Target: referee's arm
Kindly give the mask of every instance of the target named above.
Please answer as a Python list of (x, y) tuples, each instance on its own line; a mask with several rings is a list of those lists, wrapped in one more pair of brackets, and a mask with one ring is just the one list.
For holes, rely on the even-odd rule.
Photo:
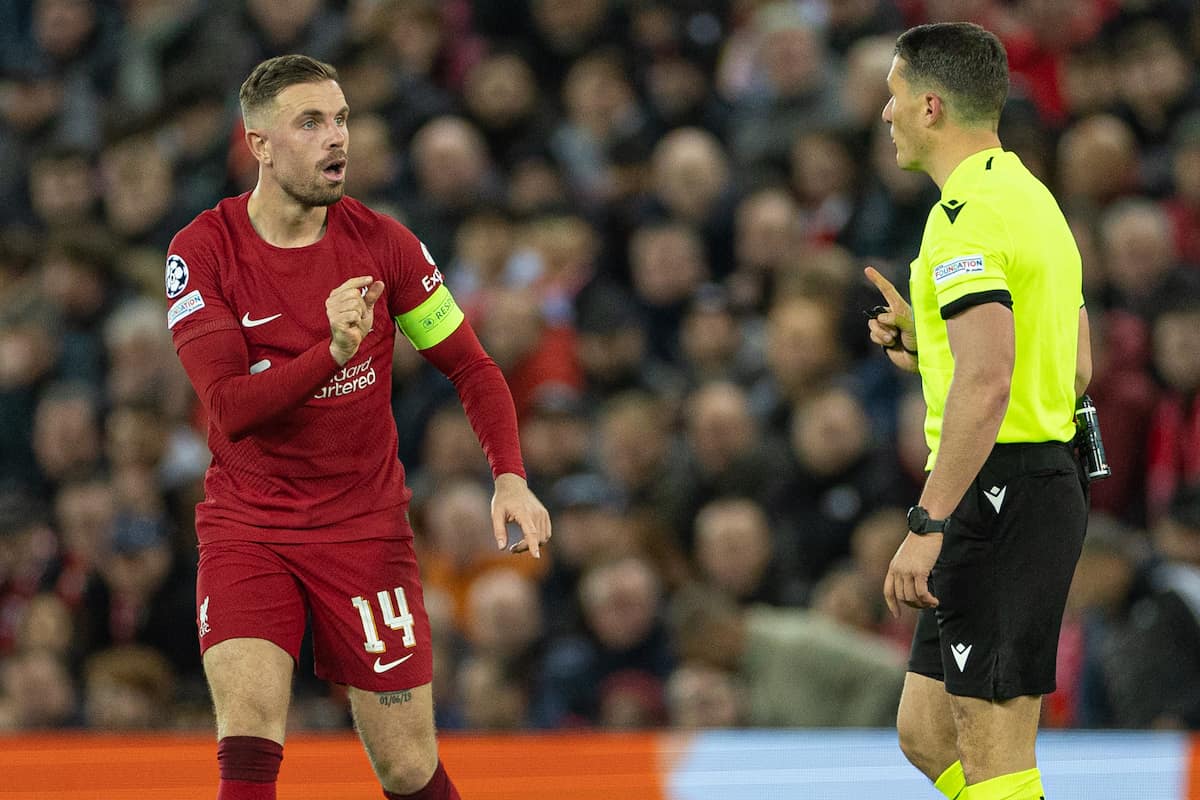
[(1075, 381), (1075, 398), (1081, 397), (1086, 390), (1092, 377), (1093, 366), (1090, 342), (1090, 331), (1088, 314), (1085, 307), (1081, 306), (1079, 312), (1079, 324)]
[(943, 415), (943, 426), (937, 459), (922, 492), (920, 503), (935, 519), (949, 519), (993, 448), (1008, 406), (1015, 355), (1015, 334), (1012, 310), (997, 301), (970, 306), (946, 321), (949, 344), (954, 357), (954, 372)]

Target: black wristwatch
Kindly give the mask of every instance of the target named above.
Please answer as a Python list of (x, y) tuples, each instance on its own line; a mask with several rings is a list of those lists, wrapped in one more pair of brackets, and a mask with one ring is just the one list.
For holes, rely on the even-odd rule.
[(944, 533), (948, 519), (933, 519), (925, 508), (919, 505), (914, 505), (908, 510), (907, 517), (908, 528), (910, 532), (921, 535), (932, 533)]

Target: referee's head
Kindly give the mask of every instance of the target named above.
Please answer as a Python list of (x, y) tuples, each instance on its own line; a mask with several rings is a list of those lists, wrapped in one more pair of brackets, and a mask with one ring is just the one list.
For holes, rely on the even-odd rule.
[(1006, 52), (997, 37), (982, 28), (969, 23), (941, 23), (912, 27), (897, 39), (893, 61), (886, 80), (890, 96), (881, 116), (888, 125), (897, 151), (897, 163), (902, 169), (927, 172), (940, 187), (963, 157), (971, 153), (1000, 146), (998, 135), (999, 118), (1009, 88)]
[(898, 38), (895, 49), (898, 71), (909, 87), (916, 92), (934, 92), (941, 97), (951, 120), (963, 127), (989, 127), (995, 131), (1008, 92), (1009, 80), (1007, 56), (1002, 44), (994, 34), (973, 23), (957, 22), (920, 25), (908, 30)]

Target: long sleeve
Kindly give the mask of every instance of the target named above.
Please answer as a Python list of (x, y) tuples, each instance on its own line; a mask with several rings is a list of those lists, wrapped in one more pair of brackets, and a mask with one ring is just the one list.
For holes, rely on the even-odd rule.
[(500, 369), (485, 351), (468, 323), (463, 322), (455, 332), (438, 344), (421, 352), (426, 359), (446, 375), (455, 387), (470, 423), (478, 438), (491, 466), (493, 477), (510, 472), (525, 477), (520, 448), (517, 420), (511, 393)]
[(179, 347), (178, 355), (212, 422), (232, 441), (242, 438), (279, 415), (300, 405), (340, 368), (329, 351), (328, 342), (319, 342), (291, 361), (271, 366), (256, 374), (249, 374), (249, 357), (244, 339), (238, 330), (218, 329), (186, 342)]

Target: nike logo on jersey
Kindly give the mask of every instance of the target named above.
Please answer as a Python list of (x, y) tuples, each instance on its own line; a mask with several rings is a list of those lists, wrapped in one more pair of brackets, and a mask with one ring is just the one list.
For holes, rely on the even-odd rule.
[(994, 486), (989, 490), (984, 490), (985, 496), (995, 510), (997, 514), (1000, 513), (1001, 507), (1004, 501), (1006, 492), (1006, 487), (1000, 487)]
[(951, 646), (952, 655), (961, 673), (965, 670), (965, 666), (971, 652), (973, 645), (965, 645), (961, 642)]
[(265, 318), (257, 319), (251, 319), (247, 311), (243, 316), (241, 320), (241, 324), (246, 327), (256, 327), (270, 322), (282, 316), (282, 314), (276, 314)]
[(951, 224), (953, 225), (957, 217), (965, 206), (965, 201), (961, 203), (956, 200), (951, 200), (946, 203), (940, 204), (945, 212)]
[(385, 664), (381, 662), (378, 656), (375, 660), (373, 667), (376, 673), (383, 673), (388, 671), (403, 663), (413, 656), (413, 652), (403, 657)]

